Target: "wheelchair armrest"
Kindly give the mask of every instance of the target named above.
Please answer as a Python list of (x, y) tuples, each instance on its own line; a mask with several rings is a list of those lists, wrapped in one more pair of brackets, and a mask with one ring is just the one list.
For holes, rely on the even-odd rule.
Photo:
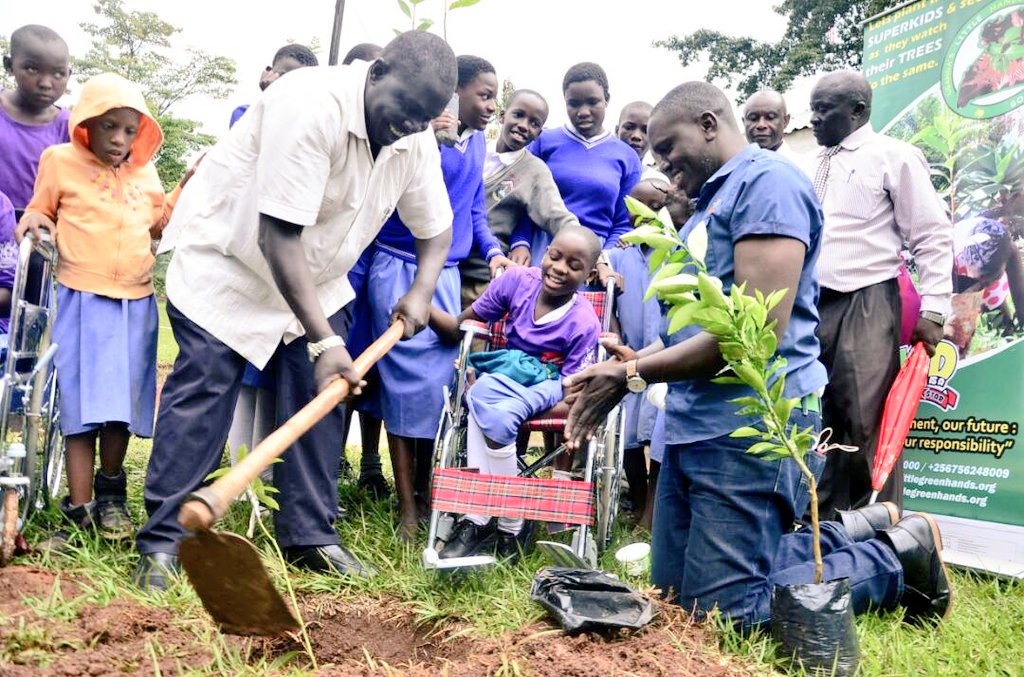
[(487, 323), (475, 320), (464, 320), (459, 327), (460, 331), (473, 334), (485, 333), (489, 333), (489, 327)]

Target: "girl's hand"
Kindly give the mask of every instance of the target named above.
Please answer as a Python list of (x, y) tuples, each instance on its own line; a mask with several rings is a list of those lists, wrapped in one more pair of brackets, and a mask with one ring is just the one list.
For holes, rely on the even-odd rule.
[(497, 274), (499, 269), (508, 269), (517, 265), (515, 261), (499, 254), (491, 258), (488, 264), (491, 278), (493, 279)]
[(18, 243), (22, 241), (26, 234), (30, 234), (38, 241), (43, 240), (42, 229), (51, 234), (55, 232), (56, 227), (52, 220), (42, 214), (29, 212), (24, 214), (19, 222), (15, 232), (15, 238)]
[(601, 345), (607, 350), (610, 357), (614, 360), (624, 363), (639, 357), (638, 353), (627, 345), (618, 340), (618, 337), (613, 338), (609, 337), (602, 337), (600, 340)]
[(614, 279), (619, 294), (624, 290), (625, 282), (623, 277), (619, 274), (613, 271), (611, 267), (600, 261), (596, 267), (597, 276), (599, 282), (602, 287), (606, 287), (609, 279)]
[(515, 265), (524, 266), (529, 266), (531, 262), (532, 258), (530, 250), (528, 247), (520, 245), (512, 249), (509, 254), (509, 258)]

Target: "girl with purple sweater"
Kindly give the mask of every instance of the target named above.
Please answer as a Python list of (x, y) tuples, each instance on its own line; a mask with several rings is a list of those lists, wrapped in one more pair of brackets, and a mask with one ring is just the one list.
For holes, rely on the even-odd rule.
[[(585, 62), (572, 66), (563, 77), (563, 91), (569, 123), (562, 128), (546, 130), (527, 148), (549, 166), (566, 208), (597, 235), (605, 249), (613, 248), (621, 236), (631, 230), (632, 226), (624, 201), (640, 178), (642, 167), (635, 151), (603, 127), (609, 96), (607, 75), (599, 65)], [(536, 266), (551, 236), (539, 229), (533, 229), (531, 249)], [(514, 245), (522, 242), (521, 232), (513, 236)]]
[[(601, 329), (595, 310), (588, 300), (576, 293), (595, 266), (600, 252), (600, 242), (590, 229), (570, 225), (561, 229), (545, 252), (540, 268), (513, 267), (492, 282), (480, 298), (457, 317), (432, 307), (430, 324), (439, 337), (456, 344), (460, 338), (459, 326), (464, 320), (497, 321), (504, 317), (508, 351), (520, 351), (530, 358), (561, 366), (544, 381), (527, 385), (498, 370), (482, 374), (469, 389), (466, 398), (468, 412), (467, 447), (468, 465), (490, 475), (514, 476), (517, 471), (515, 441), (521, 424), (563, 400), (561, 377), (581, 371), (592, 360)], [(463, 515), (452, 539), (440, 554), (442, 558), (468, 556), (477, 553), (492, 534), (489, 527), (492, 517), (483, 515)], [(500, 517), (497, 521), (497, 552), (500, 557), (516, 557), (517, 537), (523, 526), (523, 519)]]

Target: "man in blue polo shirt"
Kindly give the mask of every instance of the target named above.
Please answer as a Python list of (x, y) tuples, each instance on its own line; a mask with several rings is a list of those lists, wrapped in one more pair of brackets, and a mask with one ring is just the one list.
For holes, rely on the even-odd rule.
[[(666, 449), (658, 486), (652, 538), (652, 580), (699, 616), (715, 607), (745, 630), (769, 621), (772, 586), (813, 582), (814, 575), (810, 535), (786, 533), (808, 505), (807, 489), (793, 460), (769, 461), (745, 453), (751, 440), (728, 437), (739, 426), (760, 426), (759, 420), (737, 416), (733, 398), (750, 393), (744, 387), (715, 384), (710, 381), (725, 364), (714, 337), (691, 325), (638, 353), (620, 352), (620, 360), (601, 364), (566, 380), (573, 404), (566, 432), (571, 447), (580, 445), (627, 390), (639, 393), (651, 382), (670, 382), (666, 406)], [(662, 168), (695, 202), (695, 212), (679, 233), (684, 240), (696, 227), (708, 229), (708, 272), (721, 279), (727, 293), (734, 282), (746, 282), (748, 292), (790, 290), (769, 316), (776, 320), (780, 355), (786, 359), (786, 396), (802, 399), (790, 420), (800, 427), (820, 428), (819, 393), (826, 383), (826, 372), (818, 357), (815, 266), (822, 226), (821, 210), (810, 181), (795, 166), (771, 152), (747, 144), (725, 95), (710, 83), (690, 82), (673, 89), (654, 109), (649, 124), (650, 145)], [(850, 578), (855, 609), (907, 607), (907, 618), (943, 617), (949, 610), (949, 583), (941, 557), (938, 531), (930, 517), (918, 514), (893, 523), (898, 516), (878, 505), (821, 525), (825, 580)], [(824, 458), (812, 452), (807, 463), (820, 474)]]

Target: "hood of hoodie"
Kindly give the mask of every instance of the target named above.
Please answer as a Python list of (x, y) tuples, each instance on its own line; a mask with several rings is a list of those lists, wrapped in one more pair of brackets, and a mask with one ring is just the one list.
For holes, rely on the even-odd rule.
[(140, 88), (134, 83), (114, 73), (102, 73), (90, 78), (82, 87), (79, 99), (72, 110), (69, 122), (69, 130), (72, 142), (76, 147), (90, 152), (88, 129), (81, 123), (117, 108), (131, 108), (140, 114), (139, 130), (132, 143), (129, 155), (125, 162), (133, 166), (142, 166), (150, 161), (163, 142), (163, 134), (159, 125), (150, 113)]

